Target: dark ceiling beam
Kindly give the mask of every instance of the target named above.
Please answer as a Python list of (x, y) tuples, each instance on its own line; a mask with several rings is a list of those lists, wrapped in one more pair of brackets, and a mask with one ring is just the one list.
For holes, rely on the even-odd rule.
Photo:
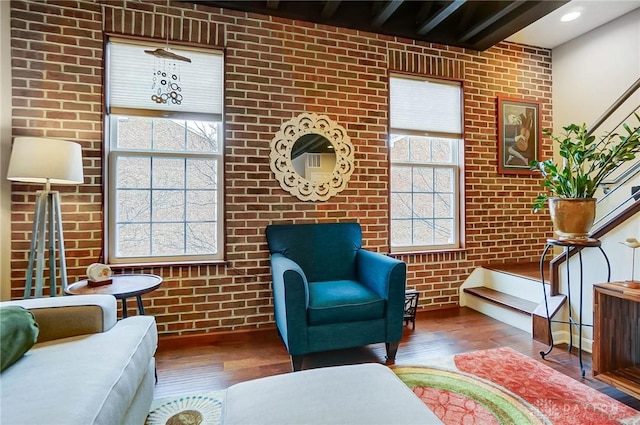
[(466, 33), (462, 35), (459, 39), (459, 41), (463, 42), (468, 40), (487, 28), (497, 22), (508, 14), (525, 4), (525, 0), (518, 0), (509, 4), (504, 8), (498, 12), (490, 16), (485, 20), (480, 22)]
[(335, 13), (341, 2), (340, 0), (328, 0), (324, 5), (321, 14), (321, 18), (326, 19), (331, 18)]
[(455, 0), (452, 2), (438, 13), (432, 18), (426, 21), (419, 25), (418, 30), (418, 34), (423, 35), (428, 33), (435, 28), (447, 18), (450, 16), (466, 2), (466, 0)]
[(553, 11), (562, 5), (568, 3), (570, 0), (543, 0), (539, 1), (527, 1), (526, 3), (529, 8), (508, 21), (505, 25), (495, 25), (495, 30), (488, 33), (473, 41), (474, 48), (478, 50), (485, 50), (509, 37), (525, 27)]
[(375, 27), (379, 27), (386, 22), (397, 9), (405, 0), (393, 0), (387, 2), (378, 13), (372, 21), (371, 25)]
[(266, 5), (267, 3), (267, 8), (271, 10), (275, 10), (278, 9), (279, 5), (279, 0), (267, 0)]
[(431, 14), (431, 10), (435, 4), (435, 2), (425, 1), (427, 2), (423, 2), (416, 16), (416, 22), (421, 22), (426, 20)]

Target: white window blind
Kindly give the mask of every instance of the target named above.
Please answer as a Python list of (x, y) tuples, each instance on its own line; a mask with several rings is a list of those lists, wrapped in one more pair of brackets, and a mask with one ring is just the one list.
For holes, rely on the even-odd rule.
[(412, 130), (428, 132), (462, 134), (462, 124), (460, 118), (462, 114), (462, 103), (461, 86), (455, 83), (435, 82), (424, 79), (417, 79), (390, 77), (390, 117), (392, 129)]
[(108, 44), (107, 55), (107, 71), (110, 84), (107, 95), (109, 114), (126, 114), (136, 110), (144, 110), (153, 115), (153, 111), (157, 111), (157, 116), (172, 117), (199, 115), (201, 120), (206, 116), (210, 119), (221, 120), (223, 108), (223, 56), (220, 51), (170, 47), (171, 52), (189, 58), (191, 62), (164, 59), (145, 53), (145, 50), (166, 49), (166, 45), (154, 43), (129, 42), (112, 38)]

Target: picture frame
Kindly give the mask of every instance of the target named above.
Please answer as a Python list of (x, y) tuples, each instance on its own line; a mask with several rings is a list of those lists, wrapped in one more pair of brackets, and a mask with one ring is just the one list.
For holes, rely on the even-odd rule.
[(541, 152), (540, 129), (540, 102), (532, 100), (498, 96), (497, 103), (498, 131), (497, 130), (498, 173), (507, 174), (534, 175), (536, 171), (530, 169), (529, 162), (533, 160), (540, 160)]

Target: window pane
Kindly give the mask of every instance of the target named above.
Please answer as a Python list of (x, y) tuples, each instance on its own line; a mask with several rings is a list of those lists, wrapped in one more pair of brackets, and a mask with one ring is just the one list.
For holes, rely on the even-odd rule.
[(401, 162), (405, 162), (409, 160), (409, 137), (403, 135), (392, 134), (390, 137), (390, 155), (392, 161)]
[(420, 246), (432, 245), (434, 241), (434, 237), (433, 220), (422, 219), (414, 221), (414, 230), (413, 245)]
[(419, 194), (415, 193), (413, 197), (413, 216), (417, 218), (432, 218), (434, 210), (434, 194)]
[(453, 169), (440, 168), (434, 170), (435, 178), (435, 191), (440, 192), (447, 192), (452, 193), (454, 189), (454, 180)]
[(216, 189), (217, 185), (218, 161), (215, 159), (187, 159), (186, 164), (187, 164), (186, 173), (186, 187), (189, 189)]
[(220, 152), (221, 146), (220, 140), (221, 136), (218, 131), (219, 126), (215, 122), (197, 121), (186, 121), (187, 129), (188, 130), (186, 134), (187, 142), (187, 150), (193, 152)]
[(122, 224), (118, 226), (117, 237), (118, 244), (116, 250), (116, 255), (126, 257), (137, 256), (144, 256), (149, 255), (151, 250), (150, 241), (150, 223), (144, 224)]
[(434, 206), (433, 217), (438, 218), (454, 218), (454, 210), (453, 195), (439, 193), (435, 195), (436, 201), (434, 202)]
[(412, 217), (412, 201), (411, 203), (412, 195), (409, 193), (391, 193), (391, 217), (395, 219), (395, 218), (399, 218), (408, 219)]
[(186, 229), (186, 235), (187, 249), (186, 253), (191, 255), (206, 254), (212, 252), (217, 252), (216, 239), (217, 241), (216, 230), (216, 226), (212, 226), (211, 223), (188, 223)]
[(184, 228), (182, 223), (161, 223), (159, 224), (154, 224), (152, 230), (152, 255), (158, 256), (163, 255), (165, 256), (180, 255), (184, 254)]
[(410, 144), (410, 162), (427, 162), (431, 161), (431, 146), (430, 139), (426, 137), (409, 136)]
[(196, 222), (200, 221), (207, 222), (212, 222), (216, 220), (217, 214), (216, 197), (218, 192), (214, 191), (201, 191), (195, 190), (186, 192), (187, 197), (186, 220), (189, 222)]
[(447, 220), (438, 219), (434, 220), (435, 230), (434, 234), (435, 238), (435, 243), (440, 244), (449, 244), (453, 243), (453, 220)]
[(149, 188), (151, 184), (151, 162), (150, 158), (140, 157), (119, 157), (116, 162), (116, 184), (118, 188)]
[(184, 191), (160, 190), (153, 190), (152, 216), (153, 222), (179, 222), (184, 220), (184, 211), (185, 207), (184, 200)]
[(391, 219), (391, 246), (408, 246), (412, 245), (412, 220), (403, 220)]
[(448, 163), (450, 164), (454, 162), (454, 147), (457, 141), (452, 139), (447, 139), (440, 138), (436, 139), (432, 139), (431, 145), (432, 147), (432, 158), (433, 162), (438, 163)]
[(152, 162), (153, 183), (153, 187), (165, 189), (174, 188), (184, 188), (185, 184), (185, 159), (181, 158), (154, 158)]
[(117, 205), (117, 210), (116, 215), (118, 223), (145, 222), (145, 223), (150, 221), (150, 190), (128, 190), (116, 190), (116, 196), (118, 200)]
[(396, 166), (391, 169), (391, 192), (410, 192), (412, 185), (412, 167), (408, 167)]
[(145, 118), (127, 117), (114, 117), (117, 121), (117, 147), (124, 149), (151, 149), (152, 133), (152, 126), (151, 120)]
[(413, 167), (413, 173), (412, 188), (414, 192), (433, 192), (433, 178), (434, 172), (433, 168), (429, 167)]
[(178, 121), (162, 119), (153, 119), (153, 149), (157, 151), (185, 151), (186, 149), (185, 130), (184, 121)]

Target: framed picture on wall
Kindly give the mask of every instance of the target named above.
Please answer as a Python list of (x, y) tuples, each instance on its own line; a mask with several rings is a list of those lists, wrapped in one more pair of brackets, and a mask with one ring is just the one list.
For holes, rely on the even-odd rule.
[(529, 165), (530, 161), (540, 159), (541, 146), (540, 141), (540, 102), (535, 101), (498, 96), (497, 100), (498, 134), (498, 172), (502, 174), (534, 174)]

